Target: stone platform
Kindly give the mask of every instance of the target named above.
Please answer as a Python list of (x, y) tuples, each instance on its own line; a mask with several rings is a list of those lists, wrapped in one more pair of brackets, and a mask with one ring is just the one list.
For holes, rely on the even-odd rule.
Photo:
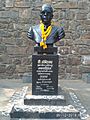
[(39, 106), (35, 106), (21, 105), (15, 105), (12, 110), (10, 114), (11, 118), (35, 118), (33, 119), (37, 118), (56, 119), (68, 119), (66, 118), (71, 119), (80, 119), (80, 114), (78, 110), (77, 110), (72, 106), (71, 105), (67, 106), (41, 106), (43, 105)]
[(68, 99), (67, 99), (63, 93), (63, 92), (59, 95), (30, 95), (30, 91), (29, 93), (28, 89), (25, 89), (25, 93), (23, 90), (22, 96), (20, 92), (19, 91), (18, 100), (17, 97), (17, 93), (16, 96), (14, 96), (15, 101), (13, 101), (12, 110), (11, 108), (10, 115), (11, 119), (15, 118), (28, 119), (32, 119), (30, 118), (35, 119), (73, 119), (73, 120), (75, 119), (80, 120), (80, 113), (73, 105), (67, 104)]
[(54, 105), (52, 106), (60, 105), (58, 106), (62, 105), (60, 106), (66, 106), (66, 100), (64, 96), (65, 95), (51, 95), (53, 96), (49, 95), (41, 95), (43, 96), (39, 95), (31, 95), (27, 94), (26, 96), (25, 94), (24, 100), (24, 104), (27, 105), (50, 105), (48, 106)]

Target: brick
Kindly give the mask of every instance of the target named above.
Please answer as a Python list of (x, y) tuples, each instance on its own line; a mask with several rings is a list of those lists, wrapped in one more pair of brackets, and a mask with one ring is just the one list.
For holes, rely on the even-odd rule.
[(26, 71), (26, 66), (20, 65), (16, 65), (16, 69), (15, 72), (18, 73), (25, 73)]
[(35, 11), (35, 10), (31, 12), (32, 16), (32, 20), (33, 19), (37, 20), (41, 18), (39, 17), (40, 11)]
[(86, 20), (85, 19), (84, 24), (89, 25), (90, 25), (90, 20)]
[(80, 38), (80, 33), (77, 31), (72, 31), (71, 37), (74, 41), (75, 40)]
[(85, 13), (80, 13), (76, 14), (76, 19), (79, 20), (86, 20), (87, 18), (87, 14)]
[(29, 72), (30, 74), (32, 67), (31, 65), (16, 65), (16, 67), (15, 72), (18, 73), (22, 73)]
[(72, 67), (71, 66), (67, 66), (66, 69), (66, 73), (71, 73)]
[(59, 62), (60, 65), (64, 64), (65, 66), (66, 62), (67, 57), (63, 56), (60, 55)]
[(64, 46), (64, 39), (61, 40), (55, 43), (56, 46), (61, 47), (59, 46)]
[(84, 25), (85, 30), (83, 30), (89, 32), (90, 30), (90, 25)]
[(19, 15), (17, 11), (0, 11), (0, 18), (13, 18), (14, 19), (18, 17)]
[(2, 73), (6, 72), (6, 65), (0, 65), (0, 73)]
[(65, 73), (65, 65), (60, 65), (59, 68), (58, 73), (59, 71), (59, 75), (62, 75), (60, 74)]
[(90, 39), (87, 39), (86, 42), (87, 45), (90, 45)]
[(70, 78), (71, 76), (71, 80), (77, 80), (82, 78), (81, 74), (71, 74)]
[(51, 0), (43, 0), (43, 2), (50, 3), (53, 1)]
[(90, 73), (85, 73), (83, 74), (82, 75), (82, 80), (83, 80), (88, 83), (90, 83)]
[(87, 28), (86, 25), (80, 25), (78, 26), (77, 27), (77, 32), (81, 35), (85, 33)]
[(86, 55), (82, 56), (82, 59), (81, 60), (83, 65), (90, 65), (90, 55)]
[(67, 10), (65, 14), (65, 19), (68, 20), (73, 20), (75, 17), (75, 12), (68, 10)]
[(83, 9), (87, 8), (88, 4), (86, 1), (79, 1), (78, 3), (78, 7), (79, 9)]
[(21, 30), (24, 31), (28, 31), (29, 27), (30, 27), (29, 24), (24, 24), (14, 23), (13, 26), (14, 26), (14, 30), (18, 30), (17, 29), (21, 31)]
[(64, 79), (69, 80), (71, 80), (71, 73), (65, 73)]
[(73, 20), (69, 22), (69, 30), (70, 30), (73, 31), (71, 30), (75, 31), (76, 30), (78, 25), (80, 25), (80, 23), (74, 20)]
[(65, 39), (72, 39), (72, 33), (68, 31), (69, 32), (66, 31), (65, 35)]
[(9, 45), (15, 45), (16, 44), (15, 39), (14, 37), (3, 37), (2, 39), (2, 43)]
[(9, 65), (6, 67), (6, 73), (9, 75), (11, 75), (15, 72), (16, 66), (13, 64)]
[(11, 21), (8, 25), (8, 31), (13, 31), (13, 27), (14, 29), (13, 24)]
[(67, 63), (67, 65), (80, 65), (81, 61), (81, 58), (76, 56), (68, 56)]
[(59, 13), (62, 13), (60, 12), (54, 12), (53, 15), (53, 19), (59, 19)]
[[(78, 46), (76, 47), (74, 45), (72, 49), (73, 49), (78, 52), (78, 49), (79, 49), (79, 45), (81, 46), (81, 45), (85, 45), (85, 41), (87, 41), (85, 39), (84, 40), (81, 40), (81, 39), (77, 39), (73, 43)], [(85, 41), (84, 40), (85, 40)]]
[(61, 20), (66, 18), (66, 14), (65, 11), (61, 11), (60, 10), (58, 19), (60, 19)]
[[(11, 20), (10, 18), (5, 19), (7, 18), (1, 18), (0, 16), (0, 23), (7, 24), (8, 24), (12, 21)], [(0, 14), (1, 14), (1, 13), (0, 12)]]
[(5, 53), (7, 51), (7, 47), (3, 44), (0, 44), (0, 53)]
[(90, 32), (86, 33), (81, 36), (81, 39), (90, 39)]
[[(79, 51), (79, 48), (77, 46), (73, 46), (73, 45), (69, 48), (71, 48), (70, 51), (70, 53), (73, 55), (77, 55), (75, 56), (80, 55), (78, 51)], [(79, 40), (75, 42), (74, 43), (74, 44), (79, 45), (80, 44), (81, 46), (81, 42)]]
[(74, 74), (78, 74), (79, 72), (79, 68), (76, 66), (72, 66), (71, 73)]
[(31, 12), (31, 8), (27, 8), (29, 9), (20, 9), (19, 12), (19, 17), (22, 18), (28, 18), (32, 17)]
[(4, 29), (4, 30), (8, 28), (8, 24), (6, 24), (0, 23), (0, 29)]
[(30, 2), (20, 1), (15, 1), (15, 5), (14, 3), (15, 7), (20, 8), (29, 8), (31, 3)]
[(16, 38), (15, 42), (16, 40), (16, 45), (19, 46), (23, 46), (23, 42), (22, 38)]
[(32, 71), (32, 65), (26, 65), (26, 72), (27, 72), (31, 73)]
[(23, 57), (21, 61), (21, 64), (24, 65), (30, 65), (32, 62), (32, 57)]
[(12, 63), (16, 65), (17, 65), (21, 64), (21, 60), (18, 58), (16, 58), (12, 60)]
[(82, 67), (81, 65), (79, 69), (80, 73), (90, 73), (90, 66), (86, 66), (82, 65)]
[(12, 63), (12, 59), (5, 53), (4, 53), (0, 55), (0, 63), (3, 64), (11, 64)]
[(90, 13), (87, 14), (87, 19), (90, 20)]
[(12, 33), (7, 31), (1, 30), (0, 31), (0, 36), (3, 37), (11, 37), (12, 35)]
[(70, 53), (70, 47), (66, 47), (65, 45), (65, 47), (61, 46), (59, 50), (59, 52), (61, 55), (65, 55)]
[(84, 55), (89, 55), (90, 54), (90, 50), (89, 46), (85, 45), (86, 46), (83, 45), (81, 46), (79, 46), (78, 50), (79, 54)]
[(73, 40), (71, 39), (65, 39), (64, 41), (64, 45), (67, 46), (72, 46), (73, 44)]
[(6, 0), (6, 7), (11, 7), (9, 8), (14, 7), (14, 0)]
[(25, 55), (26, 53), (26, 49), (28, 48), (24, 47), (12, 46), (7, 46), (7, 53), (10, 55)]
[(59, 3), (55, 5), (54, 4), (54, 8), (59, 9), (68, 9), (66, 8), (74, 9), (78, 8), (78, 6), (77, 2), (61, 2)]

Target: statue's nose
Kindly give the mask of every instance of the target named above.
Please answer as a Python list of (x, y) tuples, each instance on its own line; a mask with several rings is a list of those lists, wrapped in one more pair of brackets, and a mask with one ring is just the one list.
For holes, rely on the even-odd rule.
[(47, 15), (46, 11), (44, 15), (47, 16)]

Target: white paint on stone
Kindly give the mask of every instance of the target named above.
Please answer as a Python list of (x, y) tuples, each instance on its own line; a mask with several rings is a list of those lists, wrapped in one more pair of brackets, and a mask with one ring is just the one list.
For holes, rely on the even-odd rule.
[(53, 112), (51, 111), (56, 112), (73, 112), (71, 113), (78, 112), (76, 113), (80, 112), (78, 110), (74, 108), (75, 107), (71, 105), (65, 106), (48, 106), (44, 105), (36, 106), (38, 105), (33, 106), (21, 105), (18, 104), (14, 106), (14, 109), (17, 111), (21, 111), (22, 110), (23, 111), (34, 112), (38, 111), (39, 113), (43, 112), (41, 113), (48, 112)]
[(28, 99), (64, 99), (66, 98), (62, 95), (48, 95), (50, 96), (46, 95), (26, 95), (25, 98)]
[(80, 116), (82, 120), (86, 120), (87, 119), (88, 120), (89, 116), (90, 117), (87, 113), (87, 111), (84, 107), (80, 102), (78, 98), (75, 94), (76, 93), (71, 92), (69, 93), (74, 103), (74, 107), (80, 112)]

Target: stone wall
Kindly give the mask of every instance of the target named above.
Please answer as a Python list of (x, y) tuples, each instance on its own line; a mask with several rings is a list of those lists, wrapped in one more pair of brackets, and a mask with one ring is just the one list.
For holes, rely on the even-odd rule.
[(28, 76), (31, 74), (31, 56), (33, 52), (33, 49), (34, 43), (27, 38), (27, 32), (30, 26), (35, 25), (33, 24), (38, 24), (40, 19), (39, 17), (40, 9), (43, 3), (51, 3), (54, 9), (54, 16), (53, 20), (55, 25), (62, 26), (64, 27), (66, 35), (66, 37), (56, 44), (58, 47), (58, 53), (60, 57), (59, 71), (59, 75), (61, 79), (81, 79), (83, 74), (83, 73), (90, 72), (90, 62), (86, 61), (90, 58), (90, 0), (0, 0), (0, 77), (1, 79), (6, 78), (13, 78), (18, 79), (23, 77)]

